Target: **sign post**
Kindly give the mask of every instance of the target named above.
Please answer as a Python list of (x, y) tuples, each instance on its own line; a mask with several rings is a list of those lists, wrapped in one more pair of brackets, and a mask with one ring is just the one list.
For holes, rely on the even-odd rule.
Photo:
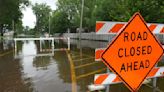
[(124, 28), (107, 48), (103, 53), (101, 57), (106, 66), (118, 75), (118, 76), (129, 89), (133, 92), (137, 92), (143, 82), (147, 76), (154, 67), (163, 54), (163, 49), (162, 47), (150, 30), (147, 26), (144, 20), (140, 14), (136, 12)]

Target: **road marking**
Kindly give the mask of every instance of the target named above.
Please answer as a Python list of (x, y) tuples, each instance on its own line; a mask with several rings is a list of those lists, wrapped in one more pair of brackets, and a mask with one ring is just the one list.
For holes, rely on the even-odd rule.
[(82, 65), (76, 66), (75, 69), (81, 68), (87, 66), (92, 65), (100, 62), (91, 62), (93, 63), (89, 63)]
[(10, 50), (10, 51), (0, 54), (0, 57), (4, 56), (8, 54), (9, 54), (15, 50)]
[(95, 71), (85, 74), (78, 76), (75, 78), (78, 80), (85, 77), (98, 73), (100, 73), (102, 71), (106, 70), (106, 68), (105, 68)]
[(72, 56), (72, 58), (77, 58), (81, 56), (78, 55), (74, 55), (76, 56)]
[[(91, 55), (82, 53), (82, 56), (92, 57), (90, 58), (94, 57)], [(74, 51), (70, 51), (72, 52), (76, 54), (76, 53), (79, 54), (81, 52)]]
[(85, 59), (74, 60), (74, 62), (82, 61), (85, 60), (94, 59), (94, 57), (90, 57), (92, 58), (83, 58)]
[(69, 53), (66, 49), (66, 53), (68, 57), (70, 64), (71, 75), (72, 83), (72, 92), (77, 92), (77, 85), (75, 72), (74, 67), (73, 61), (71, 57), (70, 52)]

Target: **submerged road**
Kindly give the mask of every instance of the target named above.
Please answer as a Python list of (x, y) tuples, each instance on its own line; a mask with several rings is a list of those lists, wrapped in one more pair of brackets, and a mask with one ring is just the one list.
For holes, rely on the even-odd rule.
[[(48, 55), (46, 56), (37, 56), (37, 54), (43, 54), (52, 53), (50, 49), (51, 49), (51, 42), (46, 41), (42, 42), (42, 46), (43, 50), (41, 52), (40, 49), (40, 42), (38, 41), (21, 41), (17, 42), (17, 53), (14, 50), (13, 41), (7, 42), (9, 41), (5, 40), (0, 42), (0, 92), (9, 92), (7, 91), (16, 92), (88, 92), (88, 90), (87, 86), (93, 83), (94, 78), (94, 74), (105, 73), (106, 73), (106, 68), (104, 64), (100, 61), (101, 62), (95, 62), (94, 56), (94, 52), (96, 47), (101, 47), (103, 42), (99, 42), (84, 40), (83, 41), (81, 47), (78, 42), (79, 41), (73, 40), (71, 40), (71, 50), (69, 51), (65, 50), (55, 51), (53, 56)], [(110, 92), (129, 92), (129, 90), (122, 84), (117, 84), (115, 85), (111, 85), (110, 90)], [(163, 92), (164, 90), (163, 86), (164, 80), (164, 78), (158, 78), (157, 81), (157, 87), (154, 92), (158, 92)], [(140, 88), (140, 92), (153, 92), (152, 82), (148, 84), (144, 85)], [(67, 46), (65, 41), (60, 40), (56, 40), (55, 44), (55, 48), (66, 48)], [(158, 66), (163, 66), (164, 64), (164, 59), (162, 58), (160, 64), (159, 62)], [(15, 54), (16, 54), (20, 57), (15, 57)], [(93, 44), (94, 46), (90, 45)], [(104, 45), (106, 44), (105, 42)]]

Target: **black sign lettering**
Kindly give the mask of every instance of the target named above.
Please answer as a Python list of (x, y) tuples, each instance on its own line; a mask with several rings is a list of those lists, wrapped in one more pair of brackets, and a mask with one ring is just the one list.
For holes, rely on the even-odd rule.
[(141, 33), (139, 31), (138, 35), (137, 40), (142, 40)]
[(146, 53), (146, 46), (142, 46), (142, 55), (145, 55)]
[(118, 51), (118, 55), (121, 59), (123, 56), (122, 54), (121, 56), (121, 51), (123, 51), (123, 48), (120, 48)]
[(133, 71), (139, 70), (147, 68), (149, 68), (150, 64), (150, 61), (148, 59), (146, 60), (137, 61), (125, 63), (122, 64), (120, 72), (124, 72)]
[(139, 57), (140, 53), (140, 47), (137, 47), (136, 55), (137, 54)]
[(140, 63), (139, 69), (142, 69), (140, 68), (144, 69), (144, 65), (142, 60)]
[(152, 50), (152, 48), (149, 44), (149, 46), (147, 46), (147, 54), (151, 54)]
[(128, 32), (124, 32), (124, 42), (127, 41), (128, 41), (129, 32), (128, 34)]
[(128, 57), (129, 55), (126, 48), (124, 49), (125, 53), (125, 55), (124, 53), (125, 57)]
[(138, 61), (134, 61), (134, 70), (138, 70), (137, 65), (138, 67), (137, 63), (138, 65)]
[(148, 35), (147, 32), (144, 32), (143, 35), (143, 40), (147, 40)]
[(134, 56), (135, 54), (135, 49), (136, 48), (132, 47), (130, 49), (130, 56)]
[(146, 60), (145, 63), (145, 68), (147, 68), (151, 65), (150, 64), (149, 60)]
[(130, 71), (128, 70), (132, 71), (132, 62), (128, 63), (127, 64), (127, 71)]
[(125, 73), (126, 71), (125, 67), (124, 62), (121, 67), (121, 68), (120, 72), (124, 71)]
[(131, 35), (130, 39), (131, 37), (131, 41), (135, 41), (136, 37), (136, 36), (135, 32), (132, 32)]

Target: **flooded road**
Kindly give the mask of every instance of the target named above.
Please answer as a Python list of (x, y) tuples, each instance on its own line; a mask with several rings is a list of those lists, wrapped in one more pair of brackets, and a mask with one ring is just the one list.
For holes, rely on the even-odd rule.
[[(107, 69), (106, 69), (105, 65), (101, 62), (96, 62), (94, 58), (95, 48), (100, 48), (107, 45), (107, 42), (100, 42), (84, 40), (80, 42), (80, 41), (71, 39), (71, 50), (69, 51), (64, 50), (59, 48), (67, 48), (67, 43), (66, 41), (58, 40), (55, 41), (55, 49), (61, 49), (53, 53), (51, 47), (51, 42), (49, 41), (18, 41), (17, 44), (17, 50), (14, 49), (14, 41), (12, 40), (1, 40), (0, 43), (0, 92), (88, 92), (88, 90), (87, 86), (91, 84), (93, 84), (94, 78), (94, 74), (105, 73)], [(158, 78), (157, 81), (157, 87), (153, 89), (152, 83), (152, 79), (150, 83), (144, 85), (140, 88), (140, 92), (164, 92), (164, 78)], [(129, 91), (122, 83), (120, 84), (115, 84), (110, 86), (110, 88), (109, 92), (129, 92)], [(164, 63), (164, 59), (162, 58), (158, 65), (163, 67)], [(101, 91), (105, 92), (105, 90)]]

